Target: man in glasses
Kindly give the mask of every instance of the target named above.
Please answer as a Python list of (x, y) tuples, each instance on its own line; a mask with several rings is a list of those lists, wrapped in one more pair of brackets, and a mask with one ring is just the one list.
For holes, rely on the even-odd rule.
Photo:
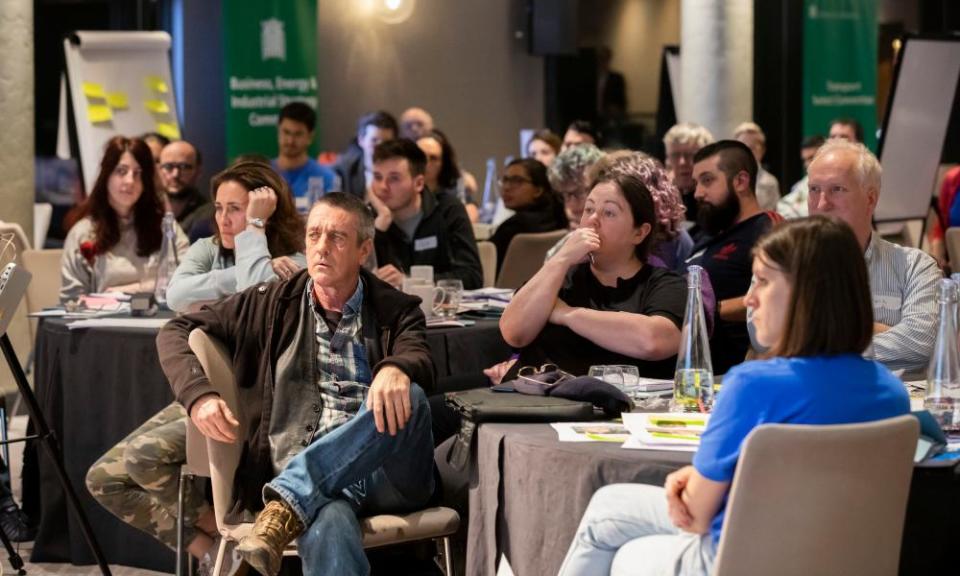
[(169, 209), (174, 215), (180, 226), (192, 241), (210, 231), (210, 223), (213, 216), (214, 208), (208, 195), (200, 191), (196, 186), (201, 170), (201, 155), (193, 145), (185, 140), (170, 142), (160, 152), (158, 169), (165, 199)]

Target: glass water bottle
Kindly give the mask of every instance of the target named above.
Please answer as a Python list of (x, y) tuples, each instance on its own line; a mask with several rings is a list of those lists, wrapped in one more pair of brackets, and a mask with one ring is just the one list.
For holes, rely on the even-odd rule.
[(160, 252), (154, 293), (157, 303), (161, 305), (166, 305), (166, 298), (167, 288), (178, 265), (178, 258), (176, 246), (176, 222), (173, 213), (167, 212), (164, 216), (162, 224), (163, 239)]
[(708, 412), (712, 407), (714, 398), (712, 365), (707, 331), (702, 302), (701, 281), (702, 267), (694, 265), (688, 268), (688, 293), (674, 383), (674, 410), (688, 412)]
[(938, 292), (939, 318), (935, 348), (928, 369), (924, 408), (930, 412), (946, 433), (960, 433), (960, 351), (958, 351), (957, 326), (958, 286), (953, 280), (941, 279)]

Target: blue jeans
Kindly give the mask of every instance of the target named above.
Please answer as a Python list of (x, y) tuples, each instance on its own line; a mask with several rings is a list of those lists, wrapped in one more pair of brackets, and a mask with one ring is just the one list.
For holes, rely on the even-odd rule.
[(589, 504), (560, 570), (560, 576), (590, 575), (679, 576), (706, 576), (711, 573), (715, 555), (715, 548), (710, 534), (698, 535), (681, 531), (673, 525), (668, 516), (665, 493), (662, 487), (638, 484), (615, 484), (603, 487), (595, 493)]
[(347, 423), (318, 439), (291, 460), (276, 478), (263, 488), (264, 502), (280, 499), (287, 503), (306, 527), (297, 542), (305, 576), (334, 574), (343, 575), (365, 575), (369, 573), (369, 565), (362, 546), (362, 536), (357, 516), (392, 512), (401, 513), (423, 508), (434, 492), (432, 431), (429, 407), (423, 390), (415, 384), (410, 389), (412, 415), (404, 429), (398, 431), (396, 436), (377, 432), (373, 413), (367, 410), (365, 403), (356, 416)]

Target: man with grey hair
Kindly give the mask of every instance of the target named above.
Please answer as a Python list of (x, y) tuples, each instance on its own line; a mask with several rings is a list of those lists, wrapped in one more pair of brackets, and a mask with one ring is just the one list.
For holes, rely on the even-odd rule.
[(714, 137), (705, 127), (692, 123), (679, 123), (670, 128), (664, 136), (663, 141), (665, 148), (665, 166), (673, 179), (673, 183), (680, 192), (683, 203), (686, 209), (686, 219), (693, 222), (697, 222), (697, 202), (694, 196), (696, 185), (693, 175), (693, 157), (703, 147), (714, 142)]
[[(283, 549), (296, 537), (306, 575), (370, 573), (356, 514), (400, 512), (423, 507), (434, 492), (432, 422), (425, 392), (433, 388), (434, 368), (425, 336), (425, 321), (418, 298), (397, 291), (361, 267), (373, 249), (374, 220), (359, 197), (334, 192), (321, 198), (310, 210), (306, 230), (307, 269), (285, 281), (258, 285), (201, 311), (171, 320), (157, 337), (161, 363), (178, 400), (202, 434), (220, 442), (245, 444), (235, 481), (233, 514), (260, 511), (250, 534), (236, 548), (245, 561), (266, 576), (278, 573)], [(197, 327), (223, 342), (233, 360), (241, 409), (235, 416), (210, 383), (188, 344), (189, 333)]]
[(869, 272), (875, 323), (872, 349), (875, 358), (891, 369), (921, 370), (926, 368), (935, 343), (937, 315), (936, 290), (942, 274), (934, 259), (920, 250), (901, 246), (883, 240), (873, 229), (872, 222), (881, 189), (881, 166), (876, 157), (863, 144), (843, 139), (831, 139), (820, 148), (810, 164), (808, 208), (810, 213), (836, 216), (850, 225), (864, 250)]
[(778, 179), (763, 167), (762, 162), (766, 149), (766, 141), (765, 134), (758, 124), (751, 122), (743, 122), (734, 129), (734, 139), (738, 140), (748, 146), (754, 155), (758, 166), (758, 172), (755, 192), (758, 204), (762, 210), (775, 210), (780, 197), (780, 189)]

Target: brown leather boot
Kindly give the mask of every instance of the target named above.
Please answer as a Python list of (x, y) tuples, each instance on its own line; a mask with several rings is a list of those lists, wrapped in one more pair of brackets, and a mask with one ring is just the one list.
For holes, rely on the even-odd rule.
[(237, 546), (237, 551), (246, 562), (264, 576), (276, 576), (280, 570), (282, 554), (288, 544), (304, 531), (304, 526), (289, 506), (281, 500), (273, 500), (258, 514), (252, 532), (244, 537)]

